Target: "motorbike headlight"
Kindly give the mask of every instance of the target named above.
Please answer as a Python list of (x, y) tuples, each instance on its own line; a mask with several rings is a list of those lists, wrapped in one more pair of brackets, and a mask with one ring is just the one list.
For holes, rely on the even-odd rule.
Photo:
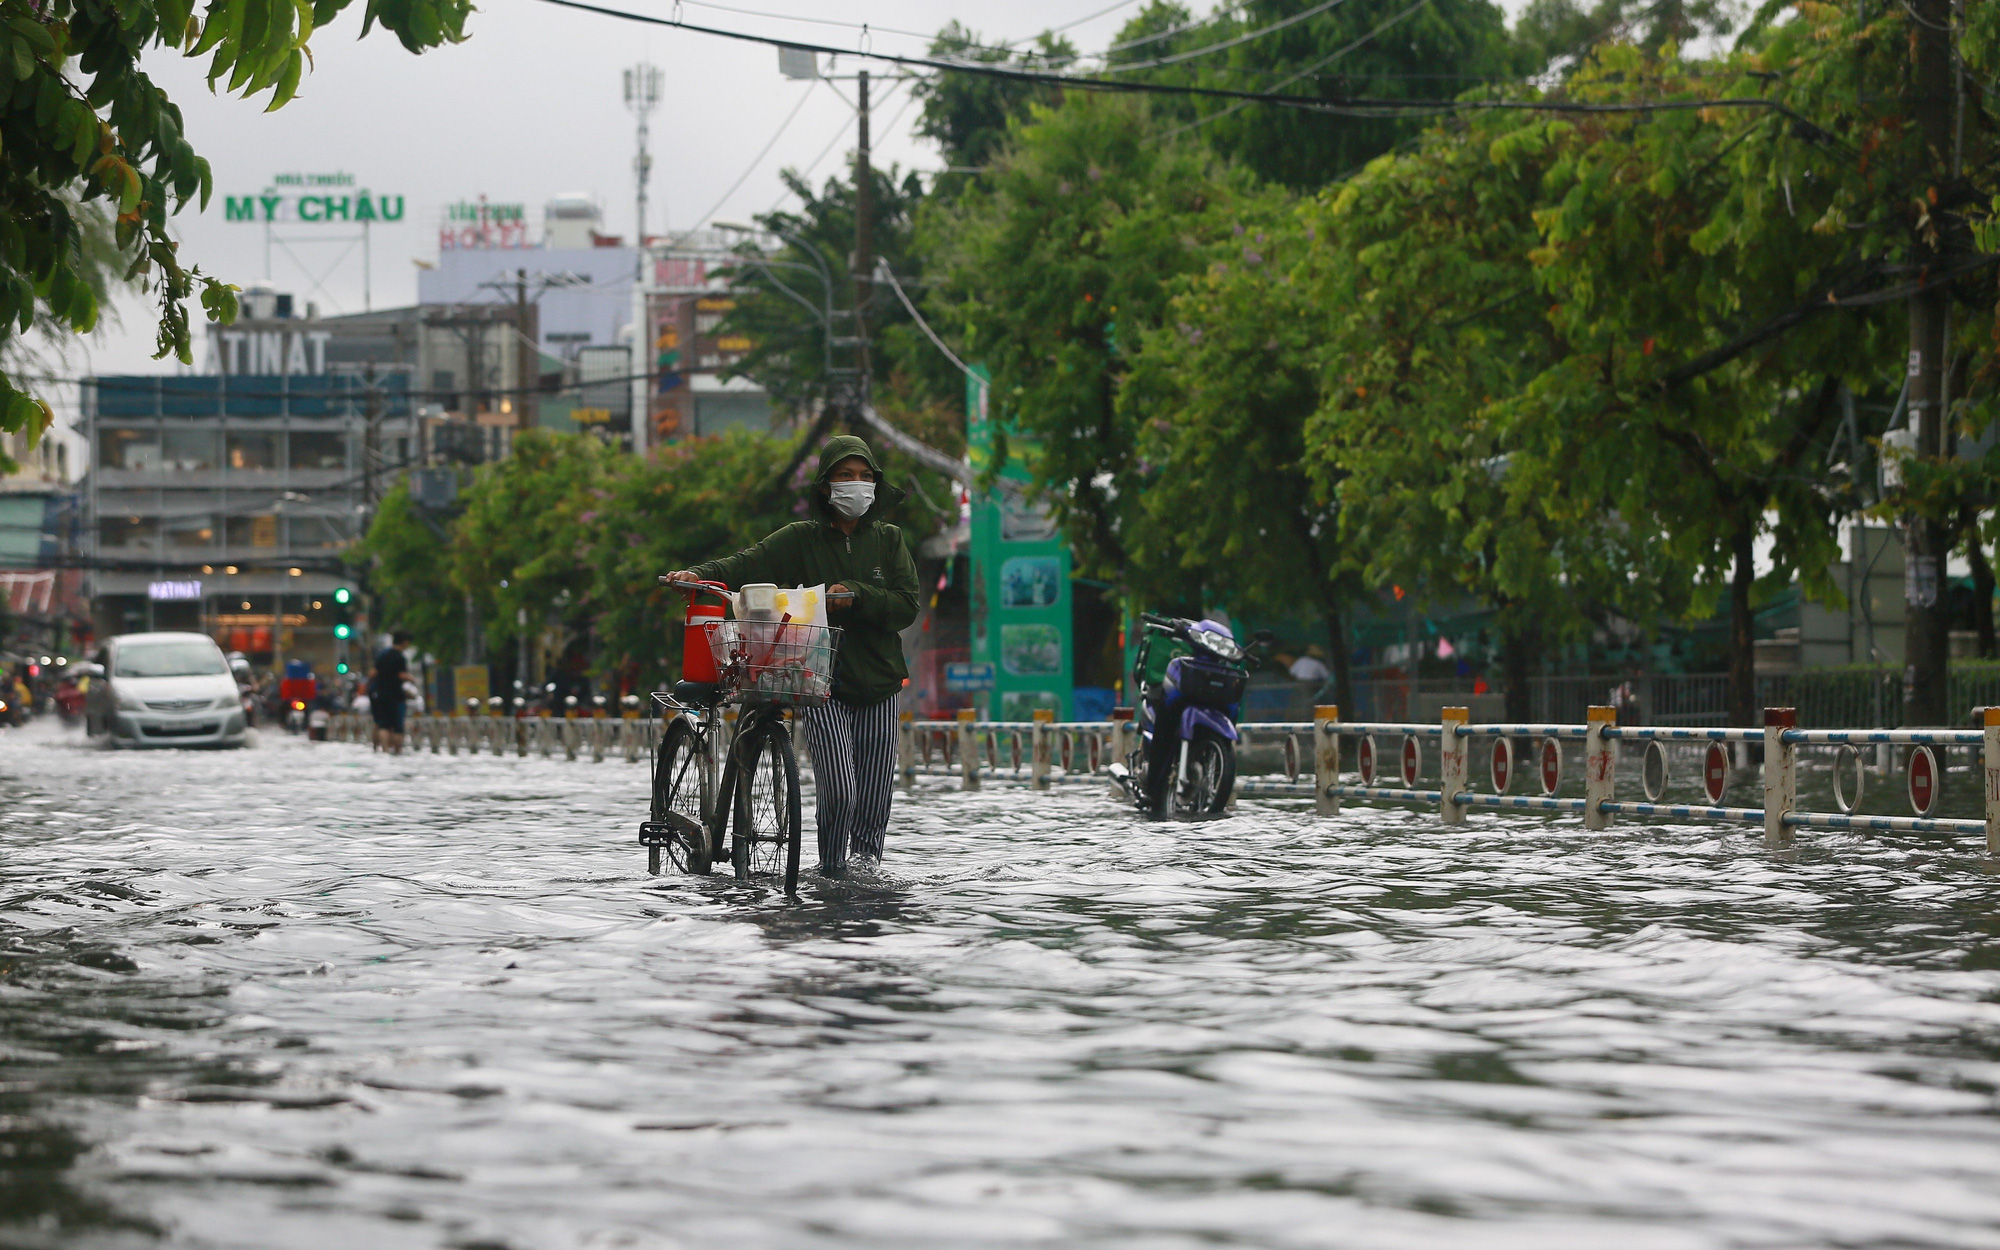
[(1197, 646), (1219, 659), (1232, 663), (1242, 660), (1243, 649), (1228, 635), (1202, 630), (1192, 632), (1192, 637)]

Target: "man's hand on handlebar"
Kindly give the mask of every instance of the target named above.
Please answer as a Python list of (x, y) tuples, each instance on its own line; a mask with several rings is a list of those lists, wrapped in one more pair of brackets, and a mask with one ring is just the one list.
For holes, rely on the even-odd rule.
[(699, 578), (693, 572), (686, 570), (681, 570), (661, 575), (658, 582), (663, 585), (677, 585), (685, 589), (699, 582)]
[(827, 602), (830, 609), (839, 610), (852, 606), (855, 598), (854, 592), (841, 583), (836, 583), (827, 588)]

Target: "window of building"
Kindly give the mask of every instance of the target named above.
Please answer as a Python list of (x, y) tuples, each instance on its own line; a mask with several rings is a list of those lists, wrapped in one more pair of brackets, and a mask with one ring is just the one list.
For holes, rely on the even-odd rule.
[(233, 470), (270, 470), (280, 467), (280, 435), (273, 431), (232, 431), (227, 435), (227, 455), (229, 467)]
[(278, 518), (272, 514), (228, 516), (224, 524), (225, 542), (231, 548), (274, 548), (278, 546)]
[(329, 518), (309, 516), (294, 516), (289, 521), (291, 545), (294, 549), (339, 547), (345, 541)]
[(211, 470), (220, 467), (222, 462), (221, 432), (212, 428), (168, 428), (161, 430), (162, 458), (165, 469), (182, 471)]
[(167, 546), (175, 548), (208, 548), (214, 544), (216, 532), (214, 517), (206, 515), (199, 516), (164, 518), (160, 523)]
[(99, 519), (99, 540), (102, 547), (132, 547), (155, 548), (157, 540), (157, 527), (154, 519), (137, 516), (107, 516)]
[(110, 469), (126, 469), (138, 471), (152, 471), (160, 468), (160, 451), (159, 432), (155, 429), (134, 429), (104, 428), (98, 432), (100, 467)]
[(290, 435), (290, 467), (296, 470), (341, 470), (347, 467), (345, 434), (335, 432), (305, 432), (294, 430)]

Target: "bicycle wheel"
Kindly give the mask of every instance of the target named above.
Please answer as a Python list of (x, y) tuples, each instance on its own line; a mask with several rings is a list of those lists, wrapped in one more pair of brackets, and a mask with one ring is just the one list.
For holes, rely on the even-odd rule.
[(740, 769), (735, 790), (735, 819), (732, 852), (737, 878), (745, 880), (761, 877), (782, 879), (784, 892), (795, 895), (799, 870), (802, 819), (797, 760), (790, 734), (781, 720), (774, 720), (753, 729), (739, 745)]
[[(711, 811), (705, 783), (700, 736), (688, 721), (677, 718), (670, 724), (656, 750), (652, 802), (652, 822), (669, 826), (666, 850), (675, 867), (692, 875), (706, 875), (710, 870), (710, 857), (706, 830)], [(649, 848), (649, 871), (657, 875), (660, 870), (658, 846)]]
[(1199, 729), (1188, 745), (1187, 778), (1185, 784), (1176, 787), (1175, 806), (1183, 815), (1213, 815), (1223, 811), (1232, 793), (1235, 779), (1235, 758), (1233, 745), (1210, 730)]

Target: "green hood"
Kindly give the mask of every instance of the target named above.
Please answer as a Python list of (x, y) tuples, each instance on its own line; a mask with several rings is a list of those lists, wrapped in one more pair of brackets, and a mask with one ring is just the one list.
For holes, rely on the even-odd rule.
[(864, 523), (877, 519), (905, 498), (906, 492), (886, 483), (879, 461), (865, 440), (855, 435), (838, 435), (828, 440), (822, 447), (817, 474), (808, 490), (810, 510), (815, 518), (831, 524), (836, 515), (822, 493), (833, 467), (850, 456), (861, 456), (872, 470), (876, 483), (876, 493), (874, 503), (861, 519)]

